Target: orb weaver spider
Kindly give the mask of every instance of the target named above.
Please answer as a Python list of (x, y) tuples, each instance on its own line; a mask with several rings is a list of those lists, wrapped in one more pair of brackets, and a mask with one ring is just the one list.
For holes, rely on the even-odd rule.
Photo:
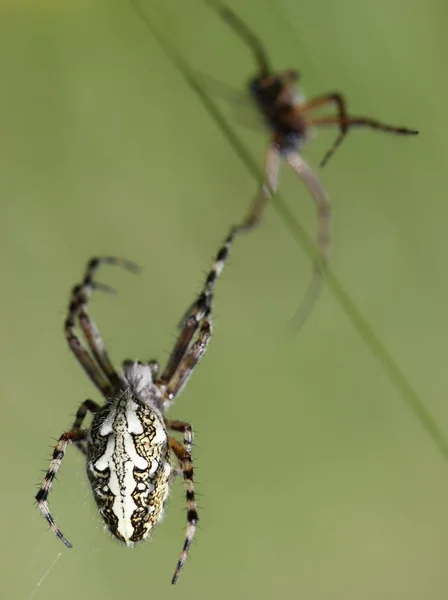
[[(182, 329), (161, 375), (157, 361), (144, 362), (125, 360), (119, 372), (114, 368), (98, 329), (88, 312), (88, 303), (93, 290), (112, 291), (109, 287), (95, 281), (94, 276), (100, 265), (118, 265), (135, 273), (139, 268), (132, 262), (116, 257), (93, 258), (88, 262), (83, 280), (73, 288), (65, 324), (65, 335), (70, 348), (88, 376), (104, 398), (104, 404), (100, 405), (89, 399), (84, 401), (78, 410), (71, 430), (62, 434), (56, 444), (50, 465), (36, 496), (38, 506), (53, 532), (69, 548), (73, 547), (56, 524), (48, 505), (48, 497), (68, 446), (73, 443), (85, 456), (87, 473), (98, 509), (109, 531), (119, 540), (130, 546), (148, 537), (154, 526), (162, 519), (170, 482), (178, 474), (183, 473), (187, 510), (187, 526), (184, 544), (172, 580), (175, 584), (187, 557), (196, 529), (198, 518), (194, 487), (194, 476), (192, 459), (193, 431), (189, 423), (165, 418), (166, 411), (185, 386), (194, 369), (205, 352), (212, 334), (212, 303), (215, 284), (225, 265), (236, 233), (250, 228), (250, 223), (232, 227), (207, 276), (201, 292), (187, 311), (181, 325)], [(91, 425), (83, 430), (82, 425), (88, 412), (93, 415)], [(82, 344), (75, 331), (76, 322), (84, 336), (87, 348)], [(183, 443), (167, 432), (183, 433)], [(177, 459), (178, 467), (173, 466), (171, 457)]]

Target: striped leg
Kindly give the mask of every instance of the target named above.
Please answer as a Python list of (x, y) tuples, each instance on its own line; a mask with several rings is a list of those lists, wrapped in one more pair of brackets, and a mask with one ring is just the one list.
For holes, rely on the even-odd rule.
[(315, 264), (313, 276), (304, 299), (293, 320), (296, 329), (300, 328), (306, 321), (320, 294), (322, 286), (322, 271), (325, 267), (327, 262), (330, 239), (329, 226), (331, 215), (331, 207), (325, 191), (318, 179), (312, 170), (297, 152), (292, 152), (285, 155), (286, 160), (289, 165), (304, 183), (311, 194), (317, 208), (318, 220), (318, 225), (317, 246), (320, 259), (320, 263)]
[(186, 497), (187, 509), (187, 520), (188, 522), (184, 544), (172, 580), (172, 584), (176, 583), (180, 572), (187, 558), (190, 547), (195, 534), (197, 524), (199, 519), (198, 517), (194, 491), (194, 479), (192, 459), (188, 447), (192, 440), (191, 428), (187, 423), (174, 422), (179, 428), (183, 427), (185, 441), (184, 445), (174, 438), (169, 437), (169, 444), (172, 451), (178, 459), (183, 474)]
[[(72, 299), (69, 308), (69, 312), (64, 325), (65, 335), (70, 348), (93, 383), (106, 398), (112, 396), (112, 389), (110, 385), (80, 341), (74, 331), (77, 306), (75, 301)], [(72, 292), (72, 298), (75, 298), (80, 286), (76, 286)]]
[[(217, 255), (211, 269), (208, 274), (201, 293), (197, 299), (188, 309), (183, 320), (182, 330), (171, 354), (163, 373), (157, 383), (162, 386), (170, 384), (174, 378), (180, 382), (181, 387), (197, 362), (205, 351), (211, 332), (211, 310), (215, 283), (222, 271), (230, 252), (235, 235), (242, 230), (242, 226), (233, 226), (230, 231), (223, 245)], [(186, 368), (185, 360), (191, 364), (187, 377), (177, 372)], [(197, 343), (190, 347), (197, 330), (201, 327)], [(180, 389), (178, 385), (174, 385), (175, 389)], [(193, 361), (193, 356), (197, 357)]]
[[(100, 406), (92, 400), (88, 399), (81, 404), (76, 414), (74, 423), (72, 427), (72, 431), (80, 430), (82, 424), (88, 411), (94, 414), (100, 410)], [(83, 440), (74, 444), (84, 455), (86, 455), (86, 446)]]
[(211, 314), (205, 317), (200, 329), (197, 340), (192, 345), (178, 367), (172, 378), (167, 382), (165, 390), (165, 399), (164, 404), (166, 410), (174, 398), (180, 393), (187, 382), (197, 364), (205, 352), (212, 335), (212, 325)]
[[(106, 352), (104, 344), (97, 328), (87, 312), (87, 305), (93, 289), (101, 289), (107, 292), (113, 291), (109, 287), (93, 282), (93, 275), (101, 264), (118, 265), (136, 273), (139, 269), (134, 263), (120, 258), (110, 257), (92, 258), (87, 266), (84, 278), (81, 284), (73, 288), (68, 314), (65, 323), (65, 329), (66, 337), (70, 347), (92, 381), (106, 397), (111, 395), (112, 391), (111, 384), (116, 386), (121, 384), (121, 380), (115, 370)], [(80, 325), (96, 363), (81, 344), (74, 331), (76, 317), (79, 317)]]
[(184, 435), (184, 447), (187, 452), (191, 454), (194, 437), (192, 427), (190, 424), (182, 421), (172, 420), (165, 420), (165, 424), (167, 428), (173, 431), (183, 433)]
[(50, 512), (47, 501), (48, 496), (54, 480), (63, 460), (67, 446), (72, 443), (79, 443), (86, 439), (87, 431), (78, 429), (63, 434), (59, 439), (55, 447), (50, 467), (45, 476), (38, 492), (35, 497), (41, 512), (47, 521), (51, 529), (57, 536), (69, 549), (73, 546), (70, 543), (64, 536), (61, 531), (57, 526)]
[(75, 416), (75, 420), (72, 429), (72, 431), (80, 430), (83, 422), (86, 416), (89, 411), (93, 414), (99, 411), (101, 407), (96, 403), (90, 399), (86, 399), (81, 405), (77, 411)]

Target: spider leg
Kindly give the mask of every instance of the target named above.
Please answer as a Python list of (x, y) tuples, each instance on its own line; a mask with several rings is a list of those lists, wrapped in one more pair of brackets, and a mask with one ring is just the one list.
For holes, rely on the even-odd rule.
[(259, 224), (267, 204), (272, 195), (276, 192), (278, 185), (278, 178), (280, 162), (280, 154), (278, 146), (272, 142), (268, 146), (265, 158), (265, 164), (266, 182), (260, 187), (252, 203), (252, 206), (241, 227), (246, 231), (256, 228)]
[(168, 407), (170, 403), (181, 391), (187, 382), (197, 364), (205, 352), (212, 335), (212, 325), (211, 314), (204, 315), (204, 319), (199, 331), (198, 338), (192, 345), (171, 378), (166, 384), (164, 392), (165, 400), (165, 406)]
[(179, 367), (183, 362), (189, 350), (193, 339), (200, 325), (209, 312), (207, 305), (208, 300), (204, 294), (201, 294), (197, 300), (191, 305), (182, 320), (180, 327), (182, 328), (175, 345), (171, 353), (165, 368), (157, 383), (164, 385), (168, 384), (176, 373)]
[(331, 117), (318, 117), (309, 120), (309, 124), (315, 126), (338, 125), (342, 128), (345, 128), (345, 133), (341, 133), (334, 144), (319, 166), (323, 167), (339, 145), (350, 127), (356, 126), (367, 127), (389, 133), (393, 133), (401, 135), (417, 135), (419, 132), (415, 130), (404, 127), (388, 125), (370, 118), (359, 117), (350, 117), (346, 115), (345, 116)]
[[(93, 276), (100, 264), (118, 265), (135, 272), (138, 268), (132, 263), (120, 258), (110, 257), (92, 258), (87, 265), (83, 282), (73, 288), (67, 317), (65, 323), (65, 334), (70, 347), (90, 378), (105, 396), (110, 396), (113, 391), (113, 386), (121, 386), (123, 382), (115, 370), (107, 354), (103, 341), (95, 324), (87, 312), (87, 304), (92, 292), (96, 288), (111, 292), (110, 288), (93, 282)], [(74, 332), (76, 316), (78, 317), (80, 325), (96, 363), (82, 345)]]
[[(72, 431), (80, 430), (82, 424), (88, 411), (94, 414), (99, 411), (101, 407), (96, 403), (90, 399), (86, 399), (81, 405), (76, 413), (74, 422), (72, 427)], [(85, 455), (87, 454), (86, 446), (85, 441), (81, 440), (77, 442), (74, 442), (76, 447)]]
[[(65, 334), (69, 346), (86, 373), (94, 384), (105, 397), (110, 397), (113, 392), (112, 388), (107, 380), (101, 372), (89, 354), (81, 343), (74, 330), (75, 326), (76, 304), (72, 299), (69, 308), (69, 313), (64, 324)], [(73, 296), (77, 291), (77, 286), (73, 290)]]
[(189, 423), (181, 421), (176, 420), (172, 420), (166, 419), (165, 422), (167, 429), (184, 434), (184, 446), (187, 452), (191, 454), (194, 437), (192, 427)]
[(187, 508), (187, 522), (188, 522), (184, 544), (172, 580), (172, 584), (176, 583), (180, 572), (187, 558), (190, 547), (195, 534), (197, 524), (199, 519), (198, 517), (194, 489), (194, 477), (192, 459), (188, 446), (189, 440), (187, 432), (191, 432), (191, 428), (187, 423), (174, 422), (171, 424), (184, 426), (184, 430), (185, 440), (183, 445), (173, 437), (168, 438), (170, 448), (178, 459), (183, 474)]
[(75, 416), (75, 420), (73, 424), (72, 431), (80, 430), (83, 422), (86, 416), (89, 411), (93, 414), (97, 413), (101, 407), (95, 402), (87, 398), (80, 406), (77, 411)]
[(249, 47), (252, 51), (256, 60), (258, 67), (260, 76), (265, 77), (269, 76), (271, 71), (268, 58), (264, 48), (260, 40), (238, 16), (226, 5), (218, 0), (204, 0), (208, 5), (217, 12), (220, 17), (232, 28)]
[[(267, 178), (267, 182), (261, 186), (254, 199), (250, 210), (240, 225), (233, 226), (230, 233), (229, 238), (233, 238), (237, 233), (249, 232), (258, 226), (267, 203), (272, 194), (276, 192), (278, 181), (278, 175), (280, 160), (280, 155), (278, 147), (275, 143), (271, 143), (268, 147), (266, 154), (265, 166)], [(184, 347), (188, 338), (190, 342), (198, 326), (192, 331), (188, 332), (186, 325), (191, 313), (197, 309), (199, 298), (192, 303), (184, 314), (178, 327), (184, 327), (185, 338)]]
[(297, 152), (286, 153), (285, 157), (288, 164), (304, 183), (310, 192), (313, 198), (317, 208), (318, 220), (318, 225), (317, 246), (320, 259), (320, 263), (315, 263), (313, 275), (304, 299), (293, 320), (295, 323), (296, 328), (300, 328), (306, 321), (320, 294), (322, 286), (322, 270), (326, 267), (328, 256), (328, 251), (330, 240), (329, 226), (331, 215), (331, 207), (326, 193), (318, 179), (310, 167)]
[[(173, 388), (180, 389), (187, 379), (188, 375), (183, 374), (189, 363), (192, 369), (205, 351), (211, 332), (211, 311), (214, 286), (223, 269), (230, 252), (235, 235), (242, 230), (244, 226), (233, 226), (230, 231), (223, 245), (218, 252), (212, 267), (207, 276), (202, 291), (196, 300), (189, 308), (183, 320), (182, 330), (171, 353), (166, 366), (161, 376), (156, 382), (161, 387), (170, 386), (176, 381), (181, 383)], [(197, 345), (190, 346), (197, 331), (201, 327)], [(183, 363), (185, 358), (188, 363)], [(168, 401), (173, 398), (168, 397)]]
[[(157, 383), (162, 389), (168, 403), (179, 393), (187, 381), (197, 363), (205, 352), (212, 333), (212, 320), (211, 309), (214, 285), (224, 266), (229, 254), (235, 235), (242, 232), (248, 232), (259, 224), (267, 202), (271, 194), (275, 192), (277, 187), (280, 158), (280, 154), (277, 144), (271, 143), (268, 147), (266, 157), (266, 167), (267, 181), (260, 189), (247, 216), (240, 225), (232, 227), (223, 247), (219, 250), (214, 263), (207, 277), (202, 292), (197, 299), (189, 308), (182, 319), (182, 330), (172, 351), (164, 371)], [(200, 326), (200, 330), (197, 341), (191, 346), (194, 337)]]
[(346, 103), (344, 97), (340, 94), (336, 92), (317, 97), (316, 97), (300, 107), (300, 111), (303, 113), (331, 104), (335, 104), (338, 114), (337, 119), (340, 129), (340, 133), (331, 147), (324, 157), (320, 164), (321, 169), (325, 166), (330, 158), (335, 152), (342, 142), (349, 130), (349, 125), (346, 123), (347, 115)]
[(48, 506), (47, 499), (52, 487), (53, 482), (63, 460), (67, 446), (72, 443), (77, 443), (86, 439), (87, 431), (78, 429), (63, 434), (59, 439), (55, 447), (49, 469), (46, 474), (35, 498), (41, 512), (47, 521), (51, 529), (56, 535), (69, 549), (73, 546), (70, 543), (64, 536), (61, 531), (57, 526), (52, 516)]

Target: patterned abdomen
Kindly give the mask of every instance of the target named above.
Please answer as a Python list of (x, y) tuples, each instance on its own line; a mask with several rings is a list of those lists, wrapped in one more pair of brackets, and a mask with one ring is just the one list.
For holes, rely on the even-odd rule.
[(144, 539), (158, 521), (162, 519), (164, 506), (168, 493), (168, 486), (171, 470), (167, 434), (162, 417), (158, 410), (143, 403), (127, 392), (118, 400), (108, 405), (94, 417), (87, 450), (88, 455), (87, 470), (96, 502), (108, 528), (114, 536), (131, 546), (137, 541)]

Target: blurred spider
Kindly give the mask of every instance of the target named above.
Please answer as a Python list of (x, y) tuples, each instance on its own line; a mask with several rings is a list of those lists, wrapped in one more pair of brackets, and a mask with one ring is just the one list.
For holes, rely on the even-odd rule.
[[(165, 418), (166, 410), (184, 387), (198, 362), (205, 352), (212, 333), (212, 305), (214, 285), (227, 260), (235, 234), (245, 226), (232, 228), (218, 253), (199, 296), (186, 313), (182, 323), (182, 328), (162, 375), (155, 360), (145, 363), (129, 360), (123, 362), (122, 370), (116, 371), (109, 357), (99, 332), (86, 308), (93, 289), (111, 290), (107, 287), (94, 281), (94, 274), (101, 264), (118, 265), (135, 272), (139, 269), (135, 264), (120, 258), (109, 257), (95, 258), (88, 263), (83, 281), (73, 288), (65, 325), (65, 334), (70, 348), (88, 376), (106, 400), (102, 406), (91, 400), (85, 400), (78, 409), (72, 429), (61, 436), (56, 444), (49, 469), (44, 477), (36, 498), (39, 508), (52, 530), (68, 548), (72, 547), (53, 519), (47, 501), (53, 482), (60, 467), (68, 445), (75, 444), (86, 456), (86, 469), (96, 503), (108, 529), (117, 538), (129, 546), (146, 538), (154, 527), (162, 518), (170, 481), (182, 471), (184, 481), (188, 523), (184, 545), (172, 581), (174, 585), (186, 559), (195, 533), (198, 518), (194, 489), (192, 456), (193, 432), (190, 424)], [(76, 320), (83, 333), (88, 349), (81, 343), (75, 332)], [(89, 428), (80, 429), (88, 411), (94, 416)], [(183, 433), (183, 443), (168, 434), (167, 430)], [(177, 459), (179, 468), (173, 468), (171, 454)]]
[[(218, 0), (205, 0), (228, 24), (251, 49), (258, 67), (258, 72), (248, 83), (249, 94), (268, 128), (271, 134), (265, 158), (266, 184), (261, 187), (254, 200), (251, 213), (253, 226), (260, 221), (268, 199), (277, 189), (280, 157), (284, 158), (288, 164), (307, 186), (317, 206), (318, 218), (318, 227), (317, 246), (321, 264), (314, 267), (314, 276), (295, 319), (298, 328), (304, 323), (317, 299), (321, 288), (321, 268), (326, 266), (329, 242), (330, 205), (327, 197), (317, 178), (299, 153), (304, 143), (308, 140), (311, 127), (330, 126), (338, 126), (340, 131), (335, 141), (319, 165), (323, 168), (344, 139), (351, 127), (362, 126), (400, 135), (417, 135), (418, 131), (402, 127), (391, 126), (367, 117), (353, 117), (348, 114), (344, 97), (338, 92), (328, 93), (305, 102), (303, 96), (298, 87), (299, 73), (292, 69), (279, 72), (273, 71), (262, 43), (241, 19), (227, 6)], [(337, 112), (336, 116), (311, 116), (312, 110), (334, 105)]]

